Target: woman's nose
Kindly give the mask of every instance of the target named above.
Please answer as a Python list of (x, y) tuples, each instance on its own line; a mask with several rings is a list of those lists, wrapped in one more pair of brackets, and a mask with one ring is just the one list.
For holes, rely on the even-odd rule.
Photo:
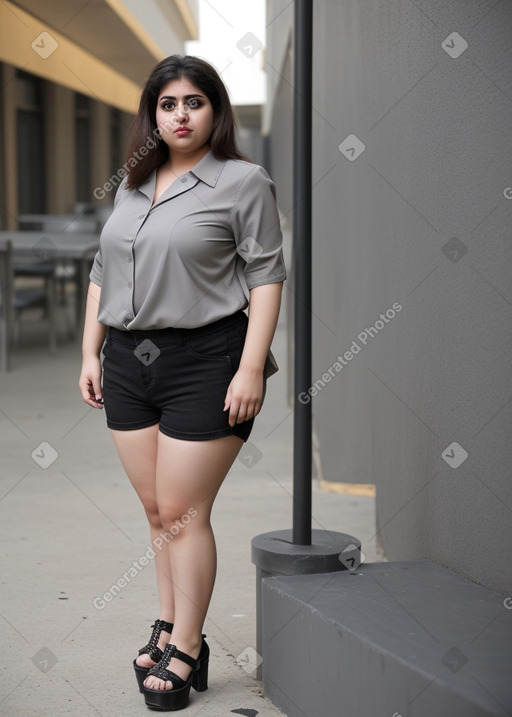
[(177, 106), (176, 111), (176, 115), (180, 120), (184, 119), (188, 119), (189, 114), (188, 110), (188, 106), (184, 103), (181, 103)]

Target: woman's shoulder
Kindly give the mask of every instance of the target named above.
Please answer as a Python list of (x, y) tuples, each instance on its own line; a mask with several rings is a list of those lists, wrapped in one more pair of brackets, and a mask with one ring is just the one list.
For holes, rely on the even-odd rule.
[(242, 211), (243, 207), (251, 205), (255, 201), (276, 201), (276, 189), (274, 183), (265, 169), (260, 165), (245, 160), (233, 159), (227, 159), (225, 163), (220, 180), (224, 191), (232, 197), (234, 210)]
[(243, 183), (249, 179), (256, 181), (272, 181), (264, 167), (246, 160), (238, 159), (227, 159), (225, 162), (225, 167), (227, 171), (222, 173), (225, 174), (232, 180)]

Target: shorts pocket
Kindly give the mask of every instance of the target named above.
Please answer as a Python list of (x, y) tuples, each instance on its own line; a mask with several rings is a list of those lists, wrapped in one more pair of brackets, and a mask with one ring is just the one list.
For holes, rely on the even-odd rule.
[(229, 334), (228, 339), (228, 353), (231, 363), (232, 368), (234, 373), (238, 370), (244, 346), (246, 334), (246, 327), (244, 327)]
[(206, 336), (189, 339), (186, 345), (187, 351), (195, 357), (204, 360), (213, 360), (225, 362), (229, 362), (229, 359), (226, 336), (224, 332), (218, 332), (218, 333)]

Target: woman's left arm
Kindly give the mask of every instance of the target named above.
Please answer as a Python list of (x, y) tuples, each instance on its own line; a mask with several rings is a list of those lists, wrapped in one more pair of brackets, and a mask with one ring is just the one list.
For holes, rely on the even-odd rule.
[(275, 331), (279, 313), (283, 282), (260, 285), (250, 290), (249, 299), (249, 318), (246, 338), (239, 368), (232, 380), (228, 388), (225, 401), (224, 410), (229, 410), (229, 426), (251, 419), (260, 412), (263, 399), (263, 372), (266, 360)]

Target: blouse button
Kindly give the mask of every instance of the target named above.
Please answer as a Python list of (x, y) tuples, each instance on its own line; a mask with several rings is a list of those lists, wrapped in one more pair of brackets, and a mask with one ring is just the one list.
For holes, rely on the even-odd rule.
[(130, 255), (127, 259), (128, 263), (131, 263), (132, 262), (132, 258)]
[(138, 219), (144, 219), (145, 215), (143, 214), (142, 214), (138, 216)]
[(132, 288), (132, 282), (128, 282), (128, 288)]

